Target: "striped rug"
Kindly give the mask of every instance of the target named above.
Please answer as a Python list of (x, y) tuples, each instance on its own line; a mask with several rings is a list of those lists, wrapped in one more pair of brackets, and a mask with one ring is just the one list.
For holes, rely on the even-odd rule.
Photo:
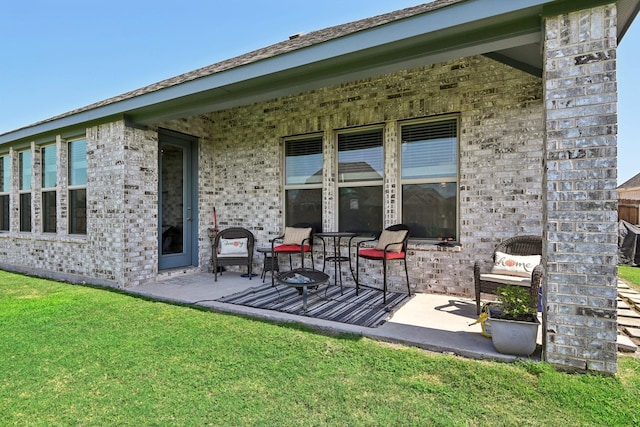
[(269, 283), (221, 298), (216, 301), (270, 310), (367, 327), (376, 327), (382, 324), (399, 308), (412, 298), (408, 294), (387, 292), (387, 302), (383, 304), (383, 291), (366, 288), (361, 288), (357, 296), (354, 288), (344, 288), (344, 294), (341, 296), (339, 286), (329, 285), (322, 285), (316, 290), (309, 290), (307, 297), (307, 312), (303, 310), (302, 297), (295, 288), (280, 285), (273, 287)]

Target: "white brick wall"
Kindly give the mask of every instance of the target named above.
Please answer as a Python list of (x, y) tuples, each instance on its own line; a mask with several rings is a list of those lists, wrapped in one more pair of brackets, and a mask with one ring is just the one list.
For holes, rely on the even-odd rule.
[[(409, 245), (410, 282), (414, 291), (473, 295), (472, 263), (477, 259), (488, 259), (499, 241), (518, 234), (542, 234), (545, 217), (549, 222), (547, 230), (548, 281), (547, 358), (554, 363), (588, 369), (615, 372), (615, 150), (615, 6), (548, 19), (546, 26), (546, 93), (541, 79), (481, 56), (477, 56), (345, 84), (251, 105), (157, 124), (146, 130), (128, 128), (122, 120), (87, 129), (88, 165), (88, 235), (84, 238), (67, 235), (66, 179), (61, 172), (57, 235), (40, 234), (39, 202), (34, 204), (34, 232), (18, 233), (17, 176), (12, 177), (11, 231), (0, 235), (0, 264), (90, 277), (92, 281), (128, 288), (156, 279), (158, 271), (158, 127), (199, 137), (199, 268), (208, 270), (211, 251), (207, 230), (213, 223), (213, 207), (217, 208), (220, 228), (243, 226), (252, 230), (260, 247), (283, 230), (282, 137), (323, 132), (325, 144), (323, 207), (325, 230), (335, 230), (336, 187), (334, 178), (335, 130), (375, 124), (385, 125), (385, 225), (400, 222), (397, 168), (397, 126), (402, 120), (456, 113), (460, 119), (459, 221), (461, 247), (445, 248), (415, 241)], [(380, 266), (376, 265), (366, 271), (364, 280), (370, 284), (381, 284)], [(391, 289), (404, 290), (401, 271), (391, 268)], [(58, 137), (60, 171), (66, 171), (66, 144)], [(569, 25), (581, 28), (578, 39), (565, 39), (563, 29)], [(12, 166), (17, 167), (17, 151), (11, 150)], [(597, 82), (580, 79), (587, 71)], [(263, 259), (256, 255), (257, 272)], [(575, 88), (584, 92), (573, 96)]]
[[(324, 229), (336, 229), (334, 218), (336, 191), (331, 173), (336, 152), (334, 130), (383, 123), (385, 127), (385, 152), (387, 158), (385, 184), (386, 194), (385, 225), (400, 222), (396, 156), (397, 125), (400, 120), (454, 113), (460, 114), (460, 240), (463, 248), (444, 249), (430, 244), (411, 244), (409, 262), (412, 288), (419, 291), (472, 295), (473, 291), (472, 264), (476, 258), (490, 258), (497, 241), (518, 234), (542, 234), (542, 185), (543, 141), (542, 83), (539, 79), (481, 56), (361, 81), (198, 117), (157, 125), (206, 138), (206, 142), (201, 144), (201, 175), (209, 170), (208, 160), (212, 158), (213, 188), (201, 181), (201, 265), (205, 268), (211, 252), (206, 237), (206, 227), (211, 226), (212, 210), (216, 205), (220, 227), (243, 226), (253, 230), (259, 247), (281, 232), (283, 227), (282, 186), (282, 137), (323, 132), (325, 137)], [(405, 290), (402, 272), (394, 268), (391, 277), (392, 289)], [(381, 284), (380, 268), (375, 264), (369, 271), (368, 283)], [(260, 268), (261, 257), (256, 257), (256, 268)]]
[[(206, 230), (212, 223), (214, 205), (217, 209), (220, 227), (245, 226), (254, 231), (259, 245), (265, 245), (282, 230), (282, 137), (323, 131), (325, 138), (325, 166), (332, 167), (335, 153), (334, 130), (380, 123), (385, 125), (386, 178), (385, 225), (400, 222), (396, 155), (398, 121), (444, 114), (460, 114), (460, 248), (445, 249), (429, 244), (411, 244), (409, 258), (411, 286), (417, 291), (471, 295), (473, 291), (472, 264), (476, 258), (489, 258), (497, 241), (518, 234), (542, 234), (543, 125), (542, 80), (484, 57), (473, 57), (323, 89), (252, 105), (158, 124), (145, 131), (126, 127), (122, 121), (92, 127), (87, 131), (88, 157), (88, 239), (41, 235), (35, 232), (27, 236), (0, 236), (0, 255), (6, 254), (7, 263), (89, 276), (121, 286), (134, 286), (154, 279), (157, 273), (157, 128), (162, 127), (199, 137), (199, 257), (201, 270), (208, 270), (211, 250)], [(324, 228), (333, 231), (336, 189), (331, 173), (324, 173)], [(405, 290), (400, 270), (391, 269), (391, 289)], [(368, 270), (367, 282), (374, 284), (382, 282), (378, 265)], [(59, 219), (66, 224), (66, 198), (61, 198)], [(51, 250), (51, 255), (34, 260), (31, 252)], [(66, 168), (66, 157), (63, 153), (60, 168)], [(257, 255), (256, 268), (262, 261)]]
[(546, 92), (546, 158), (547, 164), (545, 213), (547, 224), (545, 231), (547, 270), (545, 303), (547, 307), (545, 335), (547, 361), (584, 370), (616, 372), (617, 350), (616, 293), (617, 281), (617, 196), (616, 189), (617, 99), (616, 76), (616, 7), (612, 5), (550, 18), (546, 22), (545, 56)]

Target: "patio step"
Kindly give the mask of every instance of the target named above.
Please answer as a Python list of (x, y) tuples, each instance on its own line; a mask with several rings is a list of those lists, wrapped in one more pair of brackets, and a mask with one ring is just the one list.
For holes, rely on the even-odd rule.
[(627, 352), (636, 352), (640, 343), (640, 293), (632, 289), (622, 281), (618, 281), (618, 306), (617, 310), (618, 318), (618, 340), (617, 338), (618, 351)]

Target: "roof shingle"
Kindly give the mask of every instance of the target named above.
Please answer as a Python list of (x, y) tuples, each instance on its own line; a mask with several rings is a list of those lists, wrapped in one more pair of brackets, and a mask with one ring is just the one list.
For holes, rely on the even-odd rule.
[(627, 189), (636, 188), (640, 187), (640, 173), (639, 173), (618, 187), (618, 189)]
[(244, 54), (167, 79), (76, 109), (35, 123), (25, 127), (30, 127), (49, 122), (108, 105), (140, 96), (225, 71), (298, 50), (396, 21), (412, 17), (451, 5), (466, 0), (436, 0), (431, 2), (352, 22), (315, 31)]

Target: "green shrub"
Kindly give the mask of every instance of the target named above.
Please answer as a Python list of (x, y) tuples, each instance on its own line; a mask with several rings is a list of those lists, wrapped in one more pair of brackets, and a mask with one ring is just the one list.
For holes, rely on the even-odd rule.
[(537, 313), (537, 301), (531, 295), (528, 289), (518, 286), (506, 286), (498, 289), (497, 294), (500, 300), (502, 308), (501, 313), (494, 317), (513, 320), (528, 321), (533, 321)]

